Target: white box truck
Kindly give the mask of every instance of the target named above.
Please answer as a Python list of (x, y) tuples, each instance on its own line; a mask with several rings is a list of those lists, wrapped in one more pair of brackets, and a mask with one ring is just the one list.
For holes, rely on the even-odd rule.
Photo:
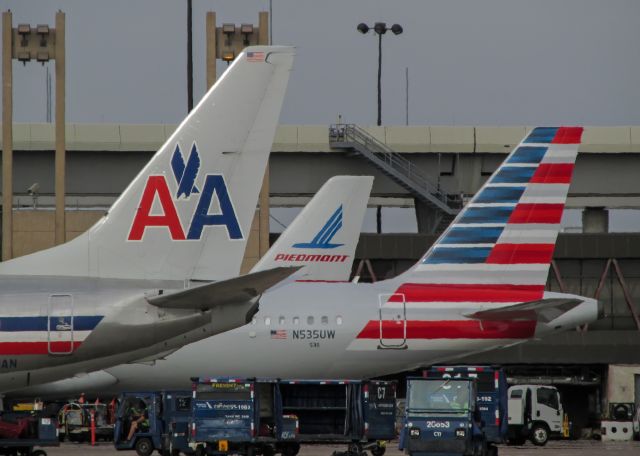
[(522, 444), (528, 439), (535, 445), (541, 446), (545, 445), (551, 436), (563, 436), (563, 427), (564, 413), (558, 390), (554, 386), (536, 385), (516, 385), (509, 388), (508, 393), (508, 437), (510, 443), (518, 445)]

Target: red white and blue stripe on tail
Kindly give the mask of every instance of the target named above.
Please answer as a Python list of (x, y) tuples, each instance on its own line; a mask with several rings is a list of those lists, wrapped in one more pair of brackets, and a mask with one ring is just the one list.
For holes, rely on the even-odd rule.
[[(428, 322), (412, 319), (412, 310), (440, 308), (446, 309), (456, 302), (458, 307), (488, 307), (537, 300), (542, 298), (578, 150), (583, 127), (543, 127), (534, 129), (505, 160), (420, 261), (411, 269), (397, 278), (400, 285), (384, 306), (390, 308), (406, 305), (407, 319), (406, 338), (513, 338), (516, 322), (502, 322), (503, 331), (485, 331), (487, 324), (471, 320)], [(379, 338), (386, 325), (398, 329), (397, 322), (371, 321), (358, 337), (372, 339), (377, 328)], [(527, 330), (519, 334), (523, 337), (532, 337), (536, 322), (517, 322), (517, 326), (525, 324)], [(454, 325), (451, 331), (434, 331), (434, 327), (445, 328), (450, 324)], [(426, 326), (434, 326), (427, 330), (419, 329)]]

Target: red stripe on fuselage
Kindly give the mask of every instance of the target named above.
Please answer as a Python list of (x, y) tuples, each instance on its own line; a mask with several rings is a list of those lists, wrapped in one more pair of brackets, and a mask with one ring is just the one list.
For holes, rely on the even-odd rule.
[[(474, 320), (432, 321), (407, 320), (406, 336), (407, 340), (416, 339), (524, 339), (533, 337), (535, 333), (536, 321), (478, 321)], [(404, 339), (404, 326), (402, 322), (385, 320), (382, 323), (382, 339)], [(380, 320), (371, 320), (358, 335), (357, 339), (381, 339)]]
[(543, 163), (538, 166), (529, 183), (565, 184), (570, 183), (574, 167), (574, 163)]
[(560, 127), (556, 133), (555, 137), (552, 141), (552, 144), (577, 144), (581, 143), (581, 138), (583, 131), (583, 127)]
[(551, 262), (555, 244), (495, 244), (485, 263), (500, 264), (543, 264)]
[(520, 224), (532, 223), (551, 224), (560, 223), (564, 207), (564, 204), (528, 203), (517, 204), (507, 223)]
[(389, 298), (388, 302), (403, 302), (402, 297), (398, 294), (403, 294), (405, 302), (521, 302), (537, 300), (542, 298), (544, 291), (544, 285), (483, 284), (435, 284), (405, 283), (400, 286), (394, 295)]
[[(45, 355), (50, 353), (66, 353), (71, 351), (71, 342), (51, 342), (50, 344), (47, 342), (0, 342), (0, 355)], [(76, 340), (73, 344), (73, 350), (77, 349), (81, 346), (82, 342)]]

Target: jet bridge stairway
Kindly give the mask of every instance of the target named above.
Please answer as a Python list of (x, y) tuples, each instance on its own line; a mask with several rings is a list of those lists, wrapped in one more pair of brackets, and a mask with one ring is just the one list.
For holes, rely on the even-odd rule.
[(361, 128), (353, 124), (334, 124), (329, 127), (329, 143), (332, 148), (350, 150), (354, 151), (367, 159), (384, 174), (412, 194), (419, 202), (424, 204), (430, 209), (436, 211), (437, 217), (430, 231), (437, 233), (442, 232), (451, 222), (459, 211), (462, 204), (461, 200), (457, 198), (451, 198), (426, 178), (419, 168), (400, 154), (394, 151)]

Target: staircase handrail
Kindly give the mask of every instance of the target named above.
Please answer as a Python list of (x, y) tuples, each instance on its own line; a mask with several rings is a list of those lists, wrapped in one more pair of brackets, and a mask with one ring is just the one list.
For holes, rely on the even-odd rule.
[(415, 164), (398, 153), (393, 151), (389, 147), (361, 128), (353, 124), (334, 124), (330, 126), (330, 142), (355, 142), (364, 146), (377, 159), (385, 162), (391, 167), (401, 172), (416, 185), (422, 188), (436, 198), (444, 203), (448, 205), (448, 200), (447, 195), (442, 193), (439, 188), (428, 180)]

